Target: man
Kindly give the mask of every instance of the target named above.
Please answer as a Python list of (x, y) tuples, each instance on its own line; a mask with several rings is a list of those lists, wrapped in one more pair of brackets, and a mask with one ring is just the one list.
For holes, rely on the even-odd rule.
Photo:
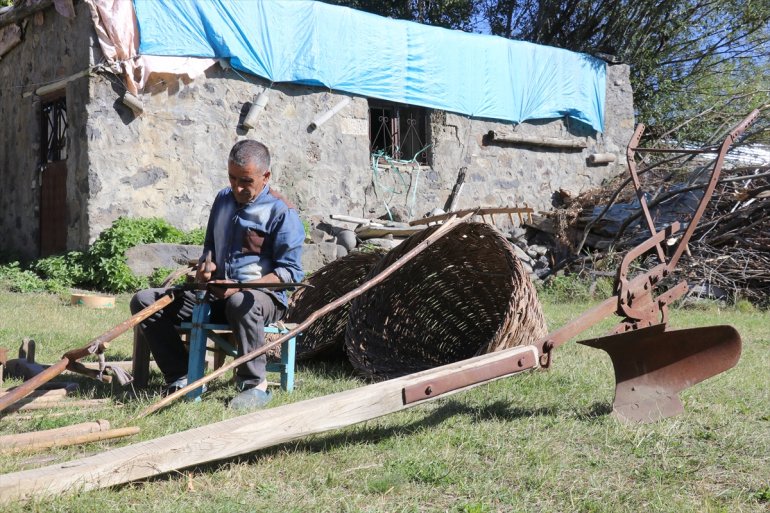
[[(270, 178), (270, 155), (266, 146), (254, 140), (243, 140), (234, 145), (229, 155), (228, 168), (230, 186), (220, 191), (214, 201), (209, 217), (202, 255), (195, 280), (212, 284), (230, 282), (275, 283), (298, 282), (302, 280), (301, 255), (305, 232), (296, 210), (267, 185)], [(264, 344), (264, 326), (280, 319), (288, 308), (285, 291), (277, 289), (246, 289), (211, 287), (216, 299), (211, 304), (211, 322), (228, 322), (238, 341), (240, 355), (256, 350)], [(166, 380), (165, 395), (186, 386), (188, 357), (175, 325), (190, 320), (195, 297), (192, 291), (179, 294), (174, 302), (139, 325), (154, 357)], [(263, 355), (237, 367), (236, 384), (240, 392), (229, 405), (237, 409), (249, 409), (264, 406), (271, 398), (267, 388), (265, 364), (267, 358)], [(165, 289), (147, 289), (136, 293), (131, 302), (131, 311), (136, 313), (160, 298)], [(204, 260), (210, 251), (211, 263), (207, 269)]]

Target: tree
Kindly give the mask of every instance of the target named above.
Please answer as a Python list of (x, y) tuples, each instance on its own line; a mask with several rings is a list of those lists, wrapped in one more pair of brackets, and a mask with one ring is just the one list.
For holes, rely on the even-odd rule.
[[(677, 126), (676, 138), (704, 140), (719, 126), (730, 124), (756, 107), (770, 103), (770, 0), (579, 0), (328, 0), (332, 2), (383, 15), (451, 28), (467, 30), (485, 26), (495, 35), (549, 45), (592, 54), (609, 54), (630, 65), (638, 120), (650, 126), (648, 133), (660, 135)], [(770, 128), (766, 128), (763, 139), (770, 142)]]
[(476, 23), (477, 0), (325, 0), (326, 3), (341, 5), (376, 14), (397, 19), (403, 19), (440, 27), (470, 31), (474, 30)]
[[(680, 127), (677, 138), (702, 140), (711, 135), (715, 127), (729, 123), (770, 100), (770, 0), (751, 0), (740, 3), (729, 0), (539, 0), (517, 5), (519, 32), (512, 37), (588, 53), (610, 53), (630, 64), (638, 118), (651, 127), (651, 134), (659, 134), (672, 127)], [(487, 2), (509, 8), (511, 0)]]

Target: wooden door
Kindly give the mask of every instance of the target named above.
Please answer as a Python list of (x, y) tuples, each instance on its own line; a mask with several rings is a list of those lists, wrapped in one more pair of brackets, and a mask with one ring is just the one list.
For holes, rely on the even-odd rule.
[(41, 128), (41, 159), (43, 163), (41, 176), (39, 230), (40, 238), (40, 255), (45, 256), (65, 252), (67, 248), (67, 196), (66, 192), (67, 176), (67, 127), (66, 96), (61, 95), (44, 99), (42, 105)]

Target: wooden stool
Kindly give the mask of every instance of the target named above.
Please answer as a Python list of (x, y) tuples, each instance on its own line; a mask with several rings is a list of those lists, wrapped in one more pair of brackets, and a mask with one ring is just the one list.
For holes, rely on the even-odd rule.
[[(192, 383), (202, 377), (206, 362), (205, 357), (208, 339), (215, 345), (210, 349), (215, 352), (214, 368), (220, 367), (226, 355), (237, 357), (238, 353), (237, 349), (230, 339), (232, 332), (228, 324), (215, 324), (209, 322), (210, 306), (208, 302), (202, 301), (194, 307), (191, 322), (182, 323), (179, 329), (187, 334), (189, 343), (188, 382)], [(268, 372), (279, 372), (281, 389), (290, 393), (294, 389), (295, 373), (296, 339), (293, 337), (281, 344), (281, 362), (269, 362), (266, 368)], [(137, 386), (144, 387), (148, 384), (150, 352), (148, 345), (136, 327), (134, 333), (133, 370), (134, 381)], [(264, 328), (265, 334), (285, 334), (291, 330), (285, 326), (269, 325)], [(189, 399), (198, 399), (202, 392), (202, 386), (186, 394)]]

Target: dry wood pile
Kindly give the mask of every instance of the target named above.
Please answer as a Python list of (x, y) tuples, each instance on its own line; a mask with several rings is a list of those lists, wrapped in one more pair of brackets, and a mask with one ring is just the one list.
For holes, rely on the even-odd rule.
[[(770, 149), (759, 147), (753, 154), (753, 159), (728, 160), (713, 196), (693, 236), (688, 253), (679, 264), (679, 274), (691, 284), (691, 294), (720, 298), (746, 298), (757, 304), (767, 304), (770, 300)], [(608, 184), (575, 197), (564, 194), (561, 208), (535, 217), (532, 227), (549, 235), (561, 258), (557, 266), (573, 271), (587, 270), (616, 252), (624, 251), (650, 236), (631, 182), (623, 175)], [(700, 198), (713, 162), (703, 157), (685, 156), (644, 163), (640, 170), (642, 185), (657, 230), (678, 220), (685, 227), (690, 220)], [(602, 269), (610, 269), (615, 266), (604, 263)], [(650, 258), (649, 264), (657, 263), (656, 258)]]

